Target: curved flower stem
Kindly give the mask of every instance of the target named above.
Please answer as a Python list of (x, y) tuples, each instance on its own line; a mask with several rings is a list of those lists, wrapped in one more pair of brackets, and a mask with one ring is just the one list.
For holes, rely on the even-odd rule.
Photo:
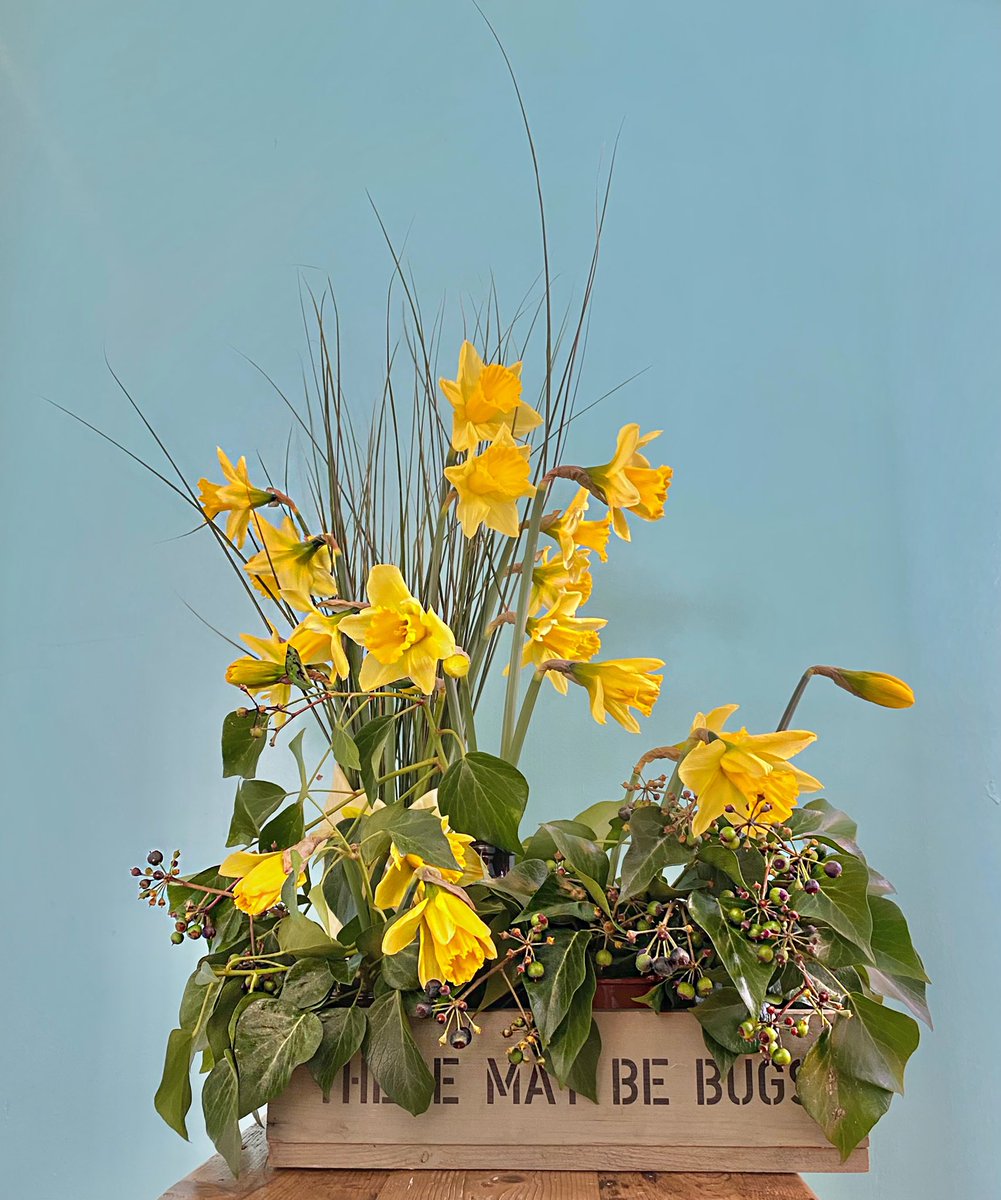
[(777, 726), (777, 733), (787, 729), (810, 680), (816, 671), (814, 666), (805, 671), (795, 689), (787, 705)]
[(544, 481), (538, 488), (530, 513), (519, 584), (518, 602), (513, 626), (504, 709), (500, 756), (512, 762), (511, 751), (515, 731), (522, 651), (532, 587), (533, 566), (539, 538), (540, 528), (548, 490)]

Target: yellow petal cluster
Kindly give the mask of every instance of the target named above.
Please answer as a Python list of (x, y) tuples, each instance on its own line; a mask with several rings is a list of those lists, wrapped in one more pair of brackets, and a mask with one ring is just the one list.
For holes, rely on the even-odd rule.
[(638, 733), (641, 729), (631, 709), (649, 718), (660, 693), (662, 678), (655, 673), (664, 667), (664, 661), (653, 658), (629, 658), (593, 663), (576, 663), (568, 667), (567, 674), (588, 691), (592, 716), (599, 724), (605, 724), (608, 715), (630, 732)]
[(585, 519), (589, 506), (588, 491), (582, 486), (564, 512), (544, 519), (541, 529), (558, 543), (564, 564), (569, 566), (578, 548), (596, 551), (602, 563), (608, 560), (607, 548), (612, 520), (611, 510), (603, 518), (597, 521)]
[(457, 515), (465, 537), (472, 538), (483, 525), (509, 537), (517, 537), (520, 525), (518, 500), (535, 495), (535, 486), (530, 482), (529, 447), (515, 442), (508, 428), (503, 426), (494, 442), (478, 454), (470, 453), (462, 463), (445, 469), (444, 474), (454, 488), (458, 498)]
[(222, 512), (228, 512), (226, 534), (238, 548), (242, 548), (246, 539), (251, 514), (255, 509), (277, 503), (274, 491), (257, 488), (250, 482), (245, 457), (241, 455), (235, 467), (221, 448), (217, 448), (217, 455), (226, 483), (217, 485), (206, 478), (199, 479), (199, 503), (208, 519), (212, 520)]
[[(233, 889), (234, 903), (239, 910), (251, 916), (259, 915), (277, 904), (288, 875), (283, 862), (284, 851), (261, 853), (238, 851), (228, 856), (219, 868), (219, 874), (226, 877), (236, 877), (240, 879)], [(305, 872), (300, 872), (296, 886), (301, 886), (306, 880)]]
[(860, 698), (883, 707), (894, 708), (907, 708), (914, 704), (914, 692), (906, 682), (892, 675), (880, 672), (856, 671), (837, 667), (821, 666), (813, 668), (813, 673), (826, 676), (843, 689)]
[(424, 609), (407, 588), (399, 568), (384, 563), (371, 568), (367, 585), (368, 606), (358, 613), (341, 617), (338, 626), (341, 633), (365, 648), (367, 652), (359, 674), (359, 685), (363, 690), (370, 691), (409, 677), (427, 696), (433, 691), (438, 663), (455, 655), (457, 651), (454, 634), (434, 612)]
[(578, 593), (580, 605), (586, 603), (590, 596), (593, 582), (590, 571), (590, 550), (574, 549), (567, 564), (561, 556), (552, 554), (552, 548), (546, 546), (533, 569), (529, 613), (533, 615), (543, 608), (554, 608), (564, 593), (570, 591)]
[(331, 538), (325, 534), (301, 539), (293, 520), (287, 516), (280, 528), (262, 519), (255, 519), (255, 531), (263, 544), (263, 549), (243, 566), (257, 589), (272, 598), (282, 597), (292, 608), (304, 612), (312, 608), (310, 596), (329, 597), (337, 595), (337, 585), (332, 574), (335, 549)]
[[(574, 662), (585, 662), (593, 658), (600, 650), (601, 643), (597, 630), (604, 628), (607, 623), (605, 619), (577, 617), (576, 613), (581, 601), (580, 593), (568, 591), (561, 594), (553, 607), (539, 616), (530, 618), (526, 624), (527, 640), (523, 649), (522, 666), (533, 665), (537, 668), (547, 660), (556, 659)], [(548, 672), (549, 678), (559, 692), (566, 694), (568, 687), (567, 676), (561, 672)]]
[[(384, 874), (375, 891), (375, 903), (381, 909), (397, 908), (403, 901), (414, 879), (416, 871), (428, 864), (417, 854), (401, 854), (394, 843), (390, 849), (390, 854)], [(482, 860), (472, 846), (474, 840), (471, 836), (451, 830), (447, 818), (441, 817), (441, 825), (457, 865), (454, 869), (434, 864), (435, 868), (446, 881), (458, 884), (476, 882), (484, 877), (484, 868)]]
[(486, 365), (471, 343), (466, 340), (461, 347), (457, 379), (452, 381), (441, 378), (438, 383), (453, 409), (452, 447), (459, 452), (474, 451), (479, 442), (495, 440), (504, 429), (523, 435), (542, 423), (542, 415), (522, 402), (521, 361), (509, 366), (498, 364)]
[[(301, 622), (287, 638), (282, 638), (272, 626), (272, 635), (268, 639), (241, 633), (241, 639), (258, 657), (245, 656), (231, 663), (226, 672), (226, 682), (244, 687), (253, 695), (263, 694), (268, 705), (280, 708), (287, 705), (291, 697), (292, 686), (286, 676), (286, 659), (290, 645), (298, 654), (305, 668), (320, 669), (331, 660), (331, 639), (329, 634), (310, 628), (307, 622)], [(286, 714), (279, 712), (274, 715), (274, 726), (279, 729), (286, 721)]]
[(424, 886), (425, 895), (406, 913), (387, 927), (382, 944), (383, 954), (390, 955), (397, 954), (419, 937), (418, 975), (423, 986), (433, 979), (457, 985), (469, 982), (486, 960), (495, 958), (497, 953), (489, 928), (465, 901), (448, 891), (429, 883)]
[(679, 775), (685, 786), (695, 793), (697, 809), (691, 826), (694, 835), (702, 834), (731, 806), (734, 811), (729, 815), (734, 824), (754, 829), (788, 819), (800, 793), (820, 790), (821, 782), (787, 761), (816, 740), (815, 733), (799, 730), (753, 735), (743, 728), (735, 732), (724, 732), (725, 722), (738, 706), (728, 705), (713, 710), (707, 715), (697, 714), (691, 731), (695, 744), (679, 764)]
[(672, 468), (666, 466), (652, 467), (648, 459), (638, 451), (660, 435), (661, 430), (641, 435), (639, 424), (631, 423), (620, 428), (615, 452), (611, 461), (600, 466), (587, 468), (587, 472), (604, 493), (616, 534), (628, 542), (631, 536), (624, 512), (630, 512), (649, 522), (663, 518), (667, 494), (673, 474)]

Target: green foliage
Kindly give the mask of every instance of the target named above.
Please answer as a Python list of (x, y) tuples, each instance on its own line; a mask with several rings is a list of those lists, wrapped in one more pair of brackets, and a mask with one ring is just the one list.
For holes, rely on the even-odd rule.
[(698, 889), (689, 896), (689, 908), (694, 918), (711, 940), (733, 984), (750, 1013), (756, 1013), (763, 1003), (773, 971), (771, 965), (761, 963), (752, 944), (728, 923), (716, 898)]
[(403, 1006), (401, 992), (393, 990), (376, 1000), (367, 1011), (367, 1031), (363, 1048), (368, 1065), (383, 1091), (396, 1103), (415, 1116), (423, 1112), (430, 1106), (434, 1091), (434, 1079), (413, 1038)]
[(330, 1091), (339, 1072), (361, 1049), (367, 1031), (367, 1024), (364, 1012), (360, 1009), (353, 1007), (329, 1009), (321, 1014), (322, 1038), (315, 1054), (308, 1064), (310, 1072), (323, 1093), (325, 1100), (329, 1098)]
[(238, 1101), (239, 1085), (236, 1067), (232, 1054), (227, 1051), (215, 1064), (205, 1080), (202, 1092), (202, 1104), (206, 1130), (218, 1152), (222, 1155), (234, 1176), (239, 1176), (242, 1142), (238, 1117)]
[(166, 1124), (187, 1140), (186, 1115), (190, 1107), (192, 1095), (190, 1081), (190, 1071), (193, 1055), (193, 1035), (190, 1029), (176, 1028), (169, 1034), (161, 1080), (154, 1098), (154, 1107)]
[(591, 935), (585, 931), (570, 932), (556, 931), (553, 945), (541, 944), (536, 951), (536, 958), (544, 967), (544, 977), (527, 985), (533, 1015), (544, 1044), (552, 1037), (570, 1010), (574, 995), (584, 985), (588, 969), (586, 954)]
[(888, 1109), (893, 1092), (858, 1077), (854, 1072), (853, 1064), (836, 1042), (831, 1031), (825, 1031), (804, 1058), (796, 1078), (797, 1093), (806, 1111), (819, 1125), (828, 1139), (840, 1151), (843, 1161)]
[(452, 870), (459, 867), (447, 838), (442, 830), (440, 818), (430, 811), (405, 807), (402, 803), (395, 803), (375, 811), (362, 819), (357, 835), (366, 863), (374, 862), (388, 852), (390, 843), (394, 843), (401, 855), (416, 855), (432, 866)]
[(238, 1116), (242, 1116), (261, 1107), (286, 1088), (295, 1067), (309, 1060), (319, 1047), (323, 1032), (320, 1020), (314, 1013), (301, 1011), (281, 999), (256, 1000), (237, 1019), (234, 1047), (239, 1079)]
[(247, 779), (241, 781), (237, 789), (233, 815), (226, 843), (228, 847), (240, 845), (246, 846), (256, 841), (263, 825), (285, 800), (286, 792), (282, 786), (262, 780)]
[(224, 778), (233, 777), (252, 779), (255, 775), (257, 764), (266, 743), (268, 717), (256, 710), (235, 710), (225, 717), (222, 728), (221, 745)]
[(675, 834), (665, 832), (665, 816), (657, 805), (636, 808), (629, 819), (630, 843), (623, 861), (620, 888), (620, 893), (624, 898), (642, 894), (667, 866), (689, 862), (691, 850), (679, 842)]
[(438, 791), (438, 802), (441, 812), (448, 817), (452, 828), (505, 850), (520, 852), (519, 826), (528, 798), (529, 788), (524, 776), (508, 762), (481, 752), (471, 752), (456, 761), (441, 778)]

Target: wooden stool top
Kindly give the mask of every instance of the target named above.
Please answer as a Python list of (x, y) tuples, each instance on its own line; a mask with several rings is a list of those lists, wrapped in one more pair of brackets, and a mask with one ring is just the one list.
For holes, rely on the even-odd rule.
[(253, 1126), (244, 1135), (244, 1168), (239, 1179), (233, 1179), (223, 1160), (218, 1155), (164, 1193), (160, 1200), (818, 1200), (813, 1191), (795, 1174), (579, 1172), (468, 1171), (414, 1171), (274, 1169), (267, 1163), (267, 1145), (263, 1130)]

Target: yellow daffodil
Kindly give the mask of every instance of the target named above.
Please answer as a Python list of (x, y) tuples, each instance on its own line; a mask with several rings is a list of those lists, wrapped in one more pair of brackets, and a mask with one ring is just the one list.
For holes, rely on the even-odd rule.
[[(266, 694), (266, 704), (280, 708), (287, 705), (291, 696), (292, 686), (288, 679), (286, 665), (289, 646), (296, 650), (304, 667), (316, 669), (324, 666), (330, 661), (331, 641), (329, 634), (308, 628), (305, 622), (299, 624), (287, 638), (282, 638), (273, 627), (271, 637), (265, 638), (242, 634), (241, 639), (258, 657), (245, 656), (231, 663), (226, 672), (226, 682), (245, 687), (252, 695)], [(279, 729), (287, 719), (286, 713), (276, 712), (273, 724)]]
[(542, 523), (542, 531), (557, 541), (564, 564), (568, 566), (572, 562), (577, 546), (597, 552), (601, 561), (606, 562), (608, 557), (607, 548), (612, 520), (611, 511), (599, 521), (586, 520), (585, 516), (589, 506), (587, 489), (581, 487), (570, 505), (561, 513), (545, 518)]
[(565, 592), (576, 592), (580, 597), (580, 604), (586, 603), (592, 591), (592, 580), (590, 572), (590, 551), (573, 549), (569, 562), (565, 564), (561, 555), (553, 555), (550, 547), (546, 547), (533, 568), (529, 613), (533, 615), (543, 608), (553, 608)]
[[(530, 618), (526, 624), (526, 642), (523, 649), (522, 666), (534, 665), (538, 668), (545, 661), (556, 659), (572, 662), (586, 662), (600, 651), (601, 642), (597, 631), (607, 624), (605, 619), (576, 617), (576, 611), (581, 601), (579, 593), (566, 591), (551, 609), (537, 617)], [(559, 671), (548, 672), (550, 680), (559, 692), (566, 694), (568, 687), (567, 676)]]
[(485, 365), (472, 344), (466, 340), (461, 347), (457, 381), (440, 379), (439, 383), (453, 410), (452, 446), (458, 451), (473, 451), (479, 442), (495, 439), (503, 429), (516, 430), (521, 436), (542, 423), (540, 414), (522, 402), (521, 361), (509, 367), (498, 364)]
[(652, 467), (648, 459), (638, 451), (660, 435), (661, 430), (641, 435), (639, 424), (631, 423), (622, 427), (619, 432), (615, 454), (609, 463), (596, 467), (587, 468), (587, 472), (604, 493), (616, 534), (628, 542), (631, 536), (624, 512), (630, 512), (650, 522), (663, 518), (666, 499), (673, 472), (668, 466)]
[(258, 589), (273, 598), (280, 597), (298, 611), (307, 611), (312, 607), (310, 596), (328, 597), (337, 595), (337, 585), (332, 575), (333, 557), (337, 550), (330, 535), (319, 535), (301, 540), (297, 528), (291, 518), (286, 517), (280, 528), (260, 519), (255, 519), (255, 531), (263, 544), (262, 550), (248, 561), (244, 568)]
[(442, 662), (442, 669), (447, 676), (458, 679), (464, 678), (468, 674), (471, 664), (470, 655), (463, 649), (457, 648), (455, 653), (444, 658)]
[(226, 480), (226, 484), (214, 484), (204, 477), (197, 482), (200, 490), (199, 503), (209, 520), (213, 520), (220, 512), (228, 512), (226, 535), (239, 549), (244, 545), (251, 514), (257, 508), (278, 503), (276, 491), (260, 489), (250, 483), (245, 457), (241, 455), (235, 467), (221, 448), (217, 448), (218, 459)]
[[(415, 877), (415, 872), (426, 865), (425, 860), (416, 854), (401, 855), (395, 844), (390, 847), (390, 855), (385, 872), (375, 892), (375, 905), (384, 910), (398, 907), (403, 901)], [(457, 865), (453, 868), (434, 864), (441, 876), (448, 882), (462, 884), (476, 882), (484, 877), (483, 861), (472, 846), (474, 840), (471, 836), (451, 830), (447, 818), (441, 817), (441, 825)]]
[(424, 887), (424, 897), (388, 927), (384, 935), (382, 946), (384, 955), (394, 955), (405, 949), (416, 937), (420, 938), (418, 973), (423, 986), (433, 979), (457, 985), (469, 982), (487, 959), (495, 958), (497, 952), (489, 929), (471, 906), (458, 896), (429, 882)]
[(871, 703), (890, 708), (904, 708), (912, 706), (915, 700), (913, 691), (907, 683), (895, 676), (879, 672), (854, 671), (836, 667), (820, 666), (812, 668), (813, 673), (828, 677), (840, 687), (854, 695)]
[(438, 663), (456, 654), (457, 650), (454, 635), (441, 619), (430, 610), (425, 611), (409, 591), (398, 568), (392, 565), (381, 564), (373, 567), (368, 578), (367, 591), (370, 606), (355, 614), (342, 617), (339, 622), (340, 632), (368, 650), (358, 680), (362, 689), (370, 691), (408, 677), (428, 696), (433, 691)]
[(510, 537), (517, 537), (520, 525), (517, 500), (535, 495), (535, 487), (529, 480), (529, 446), (516, 444), (507, 427), (501, 429), (497, 439), (480, 454), (470, 453), (462, 464), (444, 469), (444, 473), (458, 495), (457, 516), (466, 537), (471, 539), (482, 525)]
[(652, 658), (607, 660), (599, 663), (573, 663), (566, 666), (565, 673), (588, 690), (592, 715), (598, 723), (605, 724), (608, 714), (630, 732), (638, 733), (641, 727), (630, 709), (634, 709), (645, 717), (649, 717), (659, 696), (662, 680), (655, 672), (664, 667), (664, 661)]
[[(291, 870), (291, 865), (287, 869), (284, 862), (285, 851), (262, 853), (239, 851), (228, 856), (219, 868), (219, 874), (226, 877), (236, 877), (240, 879), (233, 889), (234, 903), (239, 910), (252, 916), (259, 915), (276, 905), (280, 899), (282, 889)], [(306, 880), (305, 872), (300, 872), (296, 887), (301, 886)]]
[(344, 647), (340, 624), (346, 614), (342, 612), (330, 614), (323, 613), (311, 605), (307, 614), (301, 622), (301, 628), (329, 639), (325, 661), (331, 662), (334, 674), (339, 678), (346, 678), (349, 673), (350, 667)]
[(822, 785), (817, 779), (789, 763), (790, 759), (817, 739), (814, 733), (797, 729), (751, 736), (744, 727), (735, 732), (725, 732), (723, 726), (737, 706), (731, 705), (712, 710), (707, 717), (697, 714), (692, 731), (694, 746), (680, 763), (679, 778), (696, 796), (697, 809), (692, 824), (693, 834), (700, 835), (732, 805), (732, 823), (753, 829), (789, 819), (800, 792), (818, 791)]

